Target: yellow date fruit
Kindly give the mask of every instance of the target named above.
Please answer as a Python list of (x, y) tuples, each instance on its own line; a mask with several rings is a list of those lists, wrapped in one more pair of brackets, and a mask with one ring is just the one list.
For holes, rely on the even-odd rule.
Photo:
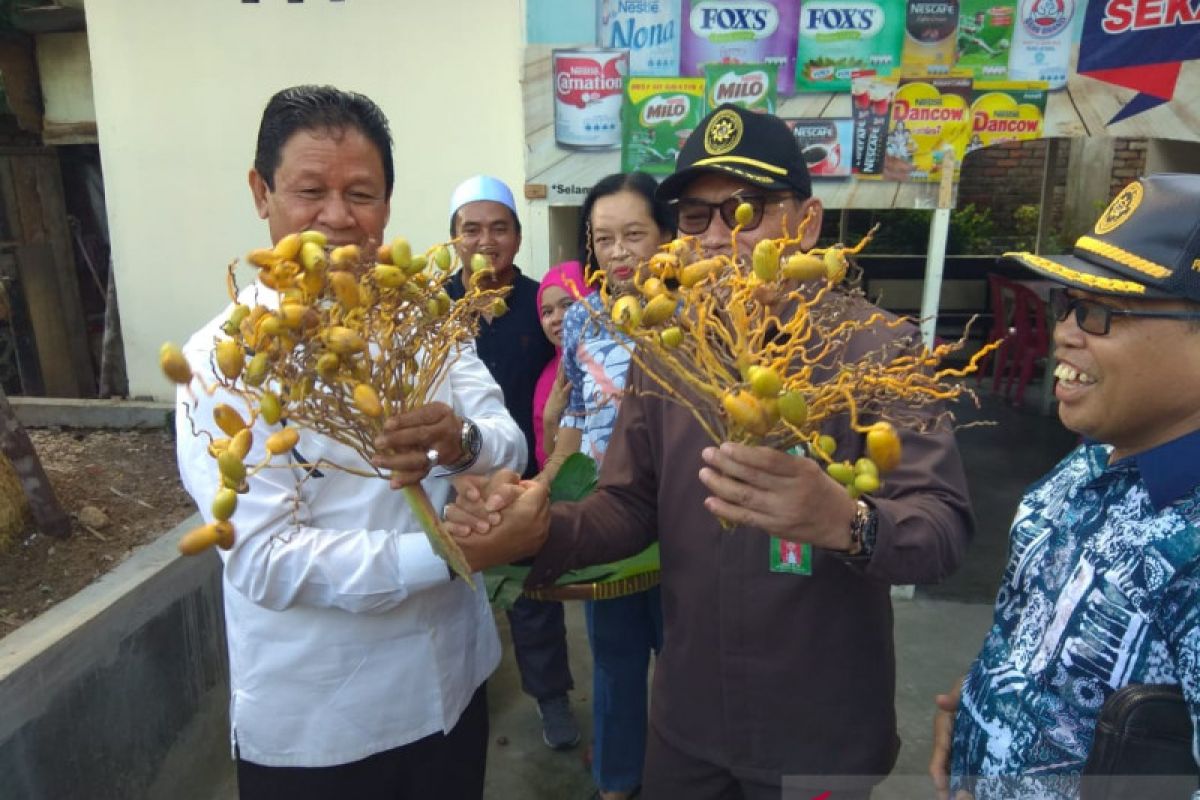
[(782, 380), (777, 372), (769, 367), (753, 365), (748, 368), (749, 382), (753, 393), (760, 398), (773, 398), (778, 396), (782, 388)]
[(808, 411), (806, 397), (799, 391), (789, 391), (780, 395), (778, 401), (780, 414), (785, 421), (794, 426), (803, 426), (807, 420)]
[(359, 383), (353, 388), (353, 403), (361, 412), (370, 417), (376, 418), (382, 416), (384, 410), (377, 393), (369, 384)]
[(237, 410), (226, 404), (222, 403), (213, 407), (213, 418), (217, 426), (230, 438), (248, 426)]
[(295, 447), (299, 440), (299, 433), (293, 428), (286, 428), (269, 436), (265, 443), (265, 446), (268, 452), (273, 455), (278, 455), (286, 453), (290, 451)]
[(273, 249), (273, 253), (276, 258), (286, 261), (294, 260), (299, 253), (302, 242), (299, 233), (292, 233), (281, 238), (275, 245)]
[(654, 296), (646, 303), (641, 316), (641, 325), (648, 327), (656, 325), (665, 321), (673, 315), (676, 309), (676, 301), (667, 294), (659, 294)]
[(889, 472), (899, 464), (901, 456), (901, 444), (898, 434), (895, 429), (889, 422), (879, 421), (872, 425), (866, 435), (866, 448), (868, 455), (882, 473)]
[(803, 253), (794, 253), (783, 263), (782, 272), (784, 278), (803, 282), (817, 279), (825, 275), (825, 264), (822, 259), (812, 255)]
[(228, 549), (232, 547), (234, 542), (234, 531), (232, 525), (227, 522), (222, 521), (201, 526), (184, 535), (177, 546), (183, 555), (198, 555), (213, 546), (219, 546), (223, 549)]
[(773, 240), (763, 239), (755, 245), (752, 255), (752, 267), (755, 275), (763, 281), (773, 280), (778, 274), (780, 267), (780, 250)]
[(264, 392), (259, 402), (259, 412), (263, 419), (267, 424), (274, 425), (282, 418), (283, 408), (282, 404), (278, 395), (273, 392)]
[(189, 384), (192, 378), (192, 371), (180, 348), (172, 343), (164, 343), (160, 349), (160, 367), (168, 379), (178, 384)]
[(749, 224), (753, 217), (754, 213), (753, 206), (746, 202), (742, 202), (736, 207), (734, 215), (737, 225), (742, 226)]
[(219, 521), (226, 521), (232, 516), (236, 509), (238, 500), (237, 492), (233, 489), (227, 487), (223, 487), (217, 491), (211, 506), (211, 511), (213, 518)]
[(612, 308), (611, 315), (614, 322), (619, 326), (627, 330), (635, 328), (639, 325), (642, 319), (642, 308), (639, 299), (632, 295), (626, 295), (617, 299)]

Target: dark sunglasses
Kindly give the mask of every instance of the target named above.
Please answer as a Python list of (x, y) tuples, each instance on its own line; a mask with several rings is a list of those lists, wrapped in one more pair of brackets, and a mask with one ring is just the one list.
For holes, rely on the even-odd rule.
[(1074, 310), (1076, 323), (1081, 330), (1091, 335), (1100, 336), (1107, 335), (1110, 331), (1112, 316), (1147, 318), (1191, 320), (1200, 319), (1200, 312), (1168, 311), (1161, 312), (1115, 308), (1092, 300), (1069, 296), (1065, 289), (1051, 289), (1049, 296), (1049, 305), (1055, 319), (1060, 322), (1065, 321), (1068, 315)]
[(695, 235), (705, 232), (711, 224), (714, 211), (718, 211), (723, 222), (731, 230), (737, 226), (736, 213), (738, 206), (744, 203), (751, 207), (752, 213), (750, 220), (742, 227), (743, 232), (753, 230), (761, 224), (767, 204), (774, 202), (780, 202), (786, 195), (745, 194), (732, 196), (720, 202), (709, 202), (693, 198), (682, 198), (671, 201), (677, 212), (677, 227), (680, 233)]

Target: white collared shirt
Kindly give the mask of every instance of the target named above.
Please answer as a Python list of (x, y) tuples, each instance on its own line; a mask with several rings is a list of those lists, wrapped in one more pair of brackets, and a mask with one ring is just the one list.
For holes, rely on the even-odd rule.
[[(293, 466), (265, 469), (253, 477), (232, 518), (238, 537), (232, 550), (223, 553), (226, 626), (230, 658), (232, 741), (243, 759), (268, 766), (326, 766), (346, 763), (452, 729), (475, 691), (499, 663), (499, 642), (480, 574), (474, 590), (463, 580), (451, 580), (445, 562), (433, 552), (403, 496), (381, 478), (364, 478), (325, 466), (308, 476), (295, 459), (276, 456), (273, 463)], [(443, 402), (478, 425), (484, 446), (470, 472), (483, 474), (505, 466), (520, 472), (526, 458), (524, 437), (504, 408), (501, 391), (469, 344), (462, 347), (432, 399)], [(182, 387), (177, 395), (177, 449), (182, 480), (208, 522), (219, 480), (216, 462), (207, 454), (208, 437), (193, 435), (193, 427), (224, 437), (212, 420), (212, 407), (223, 401), (249, 416), (241, 400), (223, 391), (209, 397), (193, 380), (194, 398)], [(353, 450), (310, 431), (302, 431), (296, 450), (307, 463), (329, 462), (370, 469)], [(194, 369), (213, 385), (212, 350), (233, 305), (190, 338), (183, 351)], [(435, 508), (444, 507), (452, 485), (436, 471), (422, 482)], [(258, 421), (254, 424), (254, 446), (245, 460), (248, 467), (262, 461), (266, 437), (281, 428)], [(240, 301), (275, 306), (276, 294), (259, 285), (244, 289)]]

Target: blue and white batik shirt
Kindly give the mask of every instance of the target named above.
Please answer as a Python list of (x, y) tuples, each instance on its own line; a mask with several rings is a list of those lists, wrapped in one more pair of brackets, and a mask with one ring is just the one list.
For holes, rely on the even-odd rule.
[(606, 313), (599, 293), (593, 293), (572, 305), (564, 317), (562, 329), (563, 353), (562, 357), (564, 373), (573, 388), (560, 425), (580, 429), (582, 438), (580, 450), (601, 465), (612, 432), (631, 361), (632, 340), (615, 334), (592, 317)]
[(952, 789), (973, 791), (977, 799), (1076, 797), (1079, 774), (1088, 756), (1101, 704), (1119, 688), (1137, 683), (1182, 685), (1195, 724), (1200, 716), (1200, 430), (1143, 453), (1109, 464), (1110, 446), (1084, 443), (1024, 494), (1011, 530), (1010, 556), (997, 599), (994, 618), (980, 654), (967, 675), (954, 729), (952, 753)]

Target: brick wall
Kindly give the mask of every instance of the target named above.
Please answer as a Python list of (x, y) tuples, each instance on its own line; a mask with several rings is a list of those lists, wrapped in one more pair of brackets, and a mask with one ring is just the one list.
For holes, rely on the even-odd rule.
[[(1047, 148), (1046, 140), (1006, 143), (977, 150), (967, 155), (962, 166), (958, 194), (958, 208), (972, 203), (978, 208), (989, 208), (999, 234), (1012, 231), (1014, 224), (1014, 211), (1022, 205), (1039, 205)], [(1060, 142), (1056, 162), (1052, 167), (1052, 229), (1056, 229), (1063, 217), (1063, 204), (1065, 199), (1069, 150), (1066, 142)], [(1009, 241), (999, 241), (998, 246), (1008, 246)]]
[(1113, 166), (1111, 176), (1109, 198), (1115, 196), (1121, 189), (1135, 178), (1145, 174), (1145, 170), (1147, 150), (1147, 141), (1142, 139), (1114, 138), (1113, 143), (1114, 151)]

